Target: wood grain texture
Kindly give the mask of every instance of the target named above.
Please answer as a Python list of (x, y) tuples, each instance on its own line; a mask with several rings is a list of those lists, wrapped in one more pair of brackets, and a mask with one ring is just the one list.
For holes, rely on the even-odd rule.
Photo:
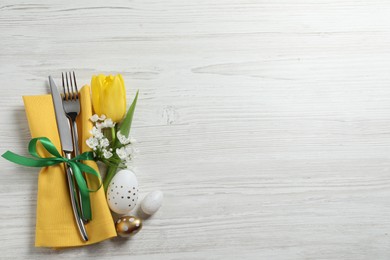
[(47, 75), (59, 76), (62, 70), (76, 69), (80, 83), (88, 83), (93, 73), (123, 73), (126, 82), (129, 100), (139, 88), (140, 94), (133, 130), (141, 152), (137, 161), (137, 171), (142, 194), (158, 189), (164, 190), (164, 206), (156, 215), (145, 222), (143, 231), (131, 240), (115, 239), (83, 248), (56, 251), (34, 247), (35, 215), (37, 187), (37, 170), (16, 166), (0, 159), (0, 242), (1, 258), (10, 259), (80, 258), (85, 259), (382, 259), (390, 259), (390, 72), (390, 2), (377, 0), (322, 0), (316, 1), (302, 0), (258, 1), (254, 0), (188, 1), (123, 0), (105, 1), (41, 1), (0, 0), (0, 116), (3, 124), (0, 130), (0, 153), (10, 149), (25, 155), (29, 136), (21, 95), (48, 93)]

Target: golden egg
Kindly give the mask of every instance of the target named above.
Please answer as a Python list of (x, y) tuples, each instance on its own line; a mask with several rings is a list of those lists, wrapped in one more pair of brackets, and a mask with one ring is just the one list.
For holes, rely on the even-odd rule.
[(116, 228), (117, 234), (122, 237), (129, 237), (134, 235), (140, 231), (142, 227), (142, 220), (134, 216), (123, 216), (117, 220), (115, 224)]

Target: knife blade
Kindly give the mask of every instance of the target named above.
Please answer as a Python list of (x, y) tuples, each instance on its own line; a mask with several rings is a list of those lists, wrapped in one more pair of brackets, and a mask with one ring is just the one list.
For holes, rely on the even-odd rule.
[(52, 77), (50, 75), (49, 78), (50, 88), (51, 90), (53, 103), (56, 117), (58, 132), (59, 132), (60, 140), (62, 148), (63, 151), (72, 152), (73, 152), (73, 145), (70, 122), (69, 121), (63, 109), (62, 103), (62, 99), (57, 87)]
[[(63, 109), (62, 98), (54, 81), (50, 75), (49, 78), (49, 83), (52, 96), (53, 103), (60, 140), (63, 152), (67, 159), (72, 159), (73, 145), (70, 123)], [(84, 241), (88, 241), (88, 236), (82, 219), (78, 213), (82, 211), (78, 209), (78, 203), (76, 197), (76, 192), (73, 174), (72, 170), (65, 162), (65, 166), (70, 197), (74, 218), (78, 228), (81, 237)]]

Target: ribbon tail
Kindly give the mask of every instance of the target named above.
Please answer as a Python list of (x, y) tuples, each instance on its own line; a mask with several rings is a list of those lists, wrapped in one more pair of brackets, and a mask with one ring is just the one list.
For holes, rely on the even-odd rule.
[(90, 195), (88, 191), (85, 195), (82, 191), (81, 194), (81, 199), (82, 205), (81, 209), (82, 211), (82, 215), (85, 220), (92, 220), (92, 212), (91, 208)]
[(79, 167), (79, 163), (72, 161), (73, 162), (69, 162), (69, 164), (73, 171), (75, 180), (76, 180), (77, 186), (79, 189), (82, 215), (85, 220), (92, 220), (92, 216), (90, 198), (89, 190), (87, 184)]
[(37, 158), (35, 159), (22, 156), (14, 153), (10, 151), (8, 151), (3, 154), (2, 155), (3, 158), (14, 163), (25, 166), (34, 167), (43, 167), (55, 165), (60, 163), (63, 161), (62, 158), (57, 158), (53, 157), (49, 158)]
[[(90, 192), (94, 192), (98, 190), (102, 185), (101, 178), (100, 180), (100, 175), (91, 167), (85, 164), (75, 161), (75, 163), (78, 167), (80, 171), (80, 175), (78, 175), (84, 178), (80, 178), (79, 181), (79, 187), (85, 187), (85, 190), (84, 188), (80, 189), (81, 198), (83, 207), (82, 206), (83, 214), (84, 218), (89, 220), (92, 219), (92, 214), (90, 198)], [(95, 189), (89, 189), (86, 180), (83, 176), (81, 172), (83, 172), (86, 174), (90, 174), (95, 177), (96, 177), (99, 182), (98, 183), (98, 187)]]

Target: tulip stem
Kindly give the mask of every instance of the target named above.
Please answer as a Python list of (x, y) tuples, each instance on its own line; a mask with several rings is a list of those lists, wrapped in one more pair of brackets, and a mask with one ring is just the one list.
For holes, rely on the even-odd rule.
[(115, 129), (114, 127), (111, 127), (111, 138), (112, 144), (115, 144), (116, 140), (116, 136)]
[(106, 194), (109, 185), (111, 181), (115, 174), (118, 167), (117, 165), (113, 166), (109, 166), (107, 170), (106, 175), (103, 182), (104, 190)]

